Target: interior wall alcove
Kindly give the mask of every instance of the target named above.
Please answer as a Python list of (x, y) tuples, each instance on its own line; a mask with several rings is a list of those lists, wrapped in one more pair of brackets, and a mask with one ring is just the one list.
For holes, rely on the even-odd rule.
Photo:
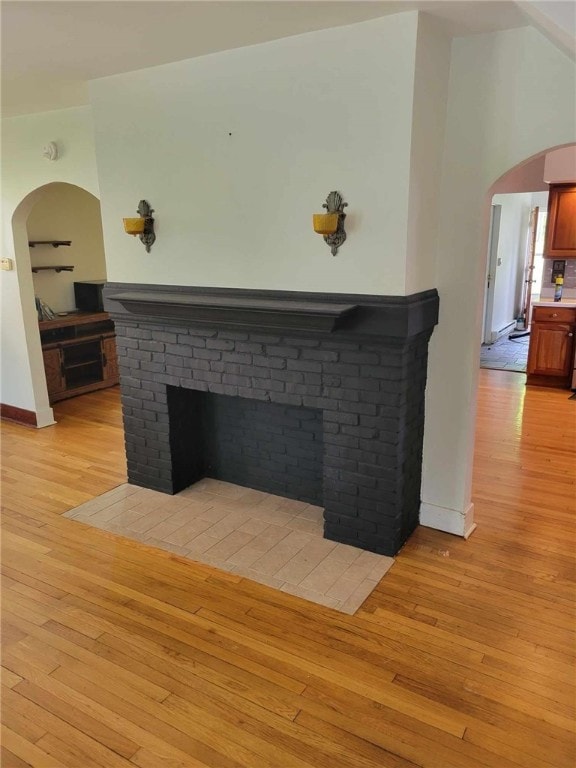
[[(35, 296), (40, 296), (56, 313), (75, 309), (73, 281), (106, 279), (106, 272), (99, 199), (85, 189), (71, 183), (55, 181), (38, 187), (23, 198), (15, 210), (12, 219), (12, 230), (14, 241), (14, 251), (26, 344), (26, 350), (19, 356), (30, 369), (37, 428), (55, 423), (52, 410), (49, 404), (35, 301)], [(53, 248), (50, 244), (30, 248), (29, 242), (36, 240), (70, 240), (72, 245)], [(52, 270), (32, 272), (33, 265), (56, 266), (62, 264), (74, 267), (74, 271), (57, 272)], [(3, 321), (17, 323), (19, 319), (6, 317)], [(11, 375), (18, 376), (18, 370)]]

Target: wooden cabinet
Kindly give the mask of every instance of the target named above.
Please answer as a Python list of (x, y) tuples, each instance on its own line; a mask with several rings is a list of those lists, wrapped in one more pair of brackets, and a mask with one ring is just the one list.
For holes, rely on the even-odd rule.
[(54, 397), (62, 392), (66, 389), (66, 383), (63, 375), (61, 354), (58, 348), (43, 349), (43, 355), (48, 393), (51, 403)]
[(534, 324), (531, 333), (531, 347), (528, 371), (535, 374), (550, 376), (567, 377), (571, 368), (572, 333), (572, 326), (560, 323), (554, 324), (542, 324)]
[(47, 385), (50, 403), (88, 392), (112, 386), (119, 382), (119, 378), (115, 339), (113, 325), (106, 313), (77, 313), (62, 319), (40, 322), (40, 328)]
[(548, 211), (544, 252), (544, 257), (559, 259), (576, 258), (576, 184), (563, 184), (561, 185), (551, 185), (549, 190)]
[(107, 381), (113, 381), (118, 384), (119, 378), (119, 373), (117, 355), (115, 337), (107, 337), (102, 340), (103, 361), (104, 373), (104, 379)]
[(527, 369), (527, 383), (545, 386), (569, 387), (573, 367), (574, 353), (574, 335), (576, 331), (576, 308), (564, 307), (535, 307), (533, 311)]

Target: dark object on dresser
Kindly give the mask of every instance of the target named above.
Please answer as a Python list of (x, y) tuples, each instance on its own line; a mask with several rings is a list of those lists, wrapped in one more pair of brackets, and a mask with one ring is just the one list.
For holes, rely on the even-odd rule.
[(103, 312), (103, 300), (102, 296), (103, 288), (106, 282), (105, 280), (95, 280), (91, 281), (74, 282), (74, 290), (75, 302), (77, 309), (83, 312)]

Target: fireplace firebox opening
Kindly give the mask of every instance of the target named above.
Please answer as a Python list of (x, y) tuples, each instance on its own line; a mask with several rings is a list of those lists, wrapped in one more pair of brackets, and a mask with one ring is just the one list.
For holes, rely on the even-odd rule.
[(209, 477), (323, 507), (323, 441), (322, 412), (318, 409), (291, 406), (176, 387), (167, 386), (167, 396), (170, 427), (171, 452), (174, 459), (174, 491), (177, 492), (205, 477)]

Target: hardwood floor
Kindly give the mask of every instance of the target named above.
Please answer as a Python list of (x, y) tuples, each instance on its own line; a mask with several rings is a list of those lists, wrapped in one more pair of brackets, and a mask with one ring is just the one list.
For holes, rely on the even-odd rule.
[(3, 585), (2, 768), (30, 766), (177, 768), (415, 768), (572, 768), (574, 764), (574, 556), (576, 404), (565, 391), (524, 387), (522, 375), (481, 370), (474, 491), (478, 529), (468, 541), (421, 527), (398, 557), (397, 562), (357, 614), (351, 617), (62, 517), (63, 512), (125, 481), (123, 442), (117, 390), (106, 390), (57, 404), (57, 426), (39, 430), (3, 423)]

